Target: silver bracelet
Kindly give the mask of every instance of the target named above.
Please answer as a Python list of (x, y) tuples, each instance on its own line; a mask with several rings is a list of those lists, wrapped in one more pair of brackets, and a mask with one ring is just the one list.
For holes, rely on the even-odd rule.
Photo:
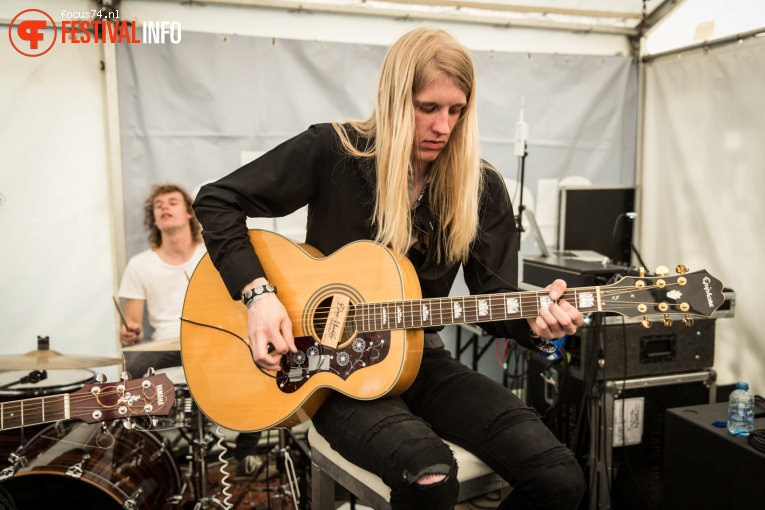
[(267, 284), (265, 285), (257, 286), (242, 293), (242, 300), (248, 309), (256, 301), (265, 297), (270, 293), (277, 294), (277, 287), (271, 284)]

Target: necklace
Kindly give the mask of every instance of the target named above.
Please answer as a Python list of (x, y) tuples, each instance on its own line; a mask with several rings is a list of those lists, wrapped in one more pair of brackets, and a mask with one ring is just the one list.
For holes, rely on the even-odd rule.
[(412, 206), (412, 211), (415, 211), (419, 205), (428, 187), (430, 181), (430, 177), (429, 175), (426, 179), (425, 184), (418, 197)]

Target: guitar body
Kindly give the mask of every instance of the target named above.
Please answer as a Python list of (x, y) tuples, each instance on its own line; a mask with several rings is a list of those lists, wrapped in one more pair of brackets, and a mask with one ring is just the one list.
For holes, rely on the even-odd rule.
[[(370, 333), (358, 332), (353, 313), (355, 306), (363, 303), (417, 299), (421, 297), (418, 279), (410, 262), (373, 242), (363, 241), (351, 243), (326, 258), (308, 245), (299, 245), (272, 232), (252, 230), (249, 237), (270, 281), (278, 290), (278, 297), (290, 315), (298, 353), (282, 357), (282, 369), (278, 372), (263, 371), (253, 363), (248, 339), (247, 309), (242, 302), (232, 300), (208, 254), (199, 263), (189, 283), (184, 305), (181, 332), (182, 362), (190, 391), (199, 408), (213, 421), (232, 430), (254, 431), (295, 425), (309, 419), (334, 390), (358, 399), (367, 400), (402, 392), (411, 385), (420, 365), (424, 335), (420, 329), (400, 329)], [(344, 319), (334, 320), (336, 309), (350, 309), (340, 334), (333, 328)]]

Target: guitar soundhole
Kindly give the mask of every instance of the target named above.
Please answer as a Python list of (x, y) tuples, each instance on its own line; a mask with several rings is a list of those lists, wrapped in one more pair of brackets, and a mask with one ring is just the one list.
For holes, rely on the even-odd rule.
[[(333, 317), (337, 313), (332, 307), (332, 297), (328, 297), (320, 302), (313, 315), (313, 319), (312, 323), (317, 339), (322, 339), (327, 326), (333, 327)], [(340, 334), (340, 338), (338, 342), (338, 346), (342, 346), (354, 338), (356, 330), (355, 323), (355, 307), (353, 301), (348, 304), (349, 308), (345, 322)]]

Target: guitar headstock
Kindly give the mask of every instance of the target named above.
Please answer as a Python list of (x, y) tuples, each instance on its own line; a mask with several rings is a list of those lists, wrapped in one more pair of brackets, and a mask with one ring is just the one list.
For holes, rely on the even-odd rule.
[(689, 322), (692, 316), (711, 317), (712, 313), (724, 303), (723, 284), (704, 270), (688, 273), (686, 266), (677, 266), (678, 275), (667, 276), (668, 270), (661, 266), (656, 269), (657, 276), (627, 276), (612, 284), (601, 288), (601, 302), (603, 311), (612, 311), (628, 317), (643, 316), (646, 322), (649, 315), (663, 315), (667, 323), (669, 314), (683, 314)]
[(102, 422), (117, 419), (124, 419), (145, 416), (164, 416), (169, 414), (173, 407), (175, 400), (175, 387), (166, 374), (159, 374), (148, 377), (110, 383), (99, 383), (85, 385), (82, 389), (70, 394), (71, 417), (90, 423)]

